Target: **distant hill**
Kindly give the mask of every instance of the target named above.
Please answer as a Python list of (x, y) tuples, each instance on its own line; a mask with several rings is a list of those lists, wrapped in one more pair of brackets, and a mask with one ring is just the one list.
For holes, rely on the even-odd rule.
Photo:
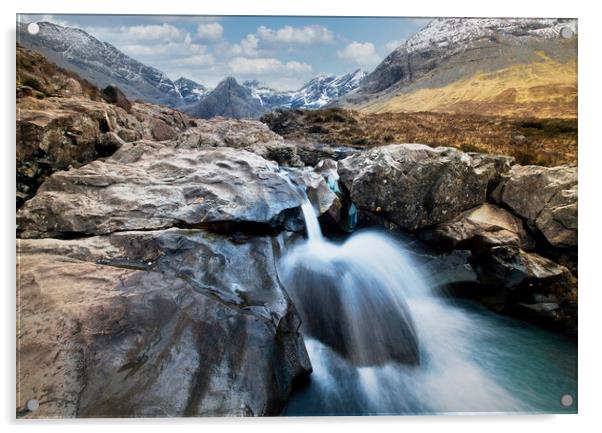
[(101, 88), (114, 83), (131, 99), (139, 99), (149, 102), (174, 107), (181, 105), (184, 101), (176, 85), (162, 72), (155, 68), (146, 65), (128, 56), (110, 44), (100, 41), (84, 31), (76, 28), (66, 27), (47, 22), (39, 22), (39, 32), (34, 35), (28, 34), (25, 24), (19, 23), (17, 30), (17, 42), (25, 47), (42, 53), (52, 62), (61, 67), (72, 71)]
[(371, 113), (390, 112), (413, 112), (424, 111), (492, 115), (526, 115), (538, 117), (577, 117), (577, 20), (561, 19), (454, 19), (434, 20), (391, 53), (363, 80), (359, 88), (336, 101), (335, 105)]

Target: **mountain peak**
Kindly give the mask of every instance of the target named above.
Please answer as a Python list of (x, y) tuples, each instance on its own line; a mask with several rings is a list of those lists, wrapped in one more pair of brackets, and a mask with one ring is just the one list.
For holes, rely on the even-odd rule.
[(569, 27), (575, 35), (577, 31), (577, 20), (565, 19), (502, 18), (435, 18), (429, 24), (411, 37), (395, 50), (405, 50), (409, 52), (421, 51), (433, 46), (450, 47), (466, 44), (479, 39), (511, 37), (549, 39), (559, 37), (562, 27)]
[(191, 104), (200, 100), (207, 92), (208, 94), (208, 89), (204, 85), (200, 84), (193, 80), (183, 77), (179, 77), (174, 83), (179, 92), (183, 99), (185, 104)]

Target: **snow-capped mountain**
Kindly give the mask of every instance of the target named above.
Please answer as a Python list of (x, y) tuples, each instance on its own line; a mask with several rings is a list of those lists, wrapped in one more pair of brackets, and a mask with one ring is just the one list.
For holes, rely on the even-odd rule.
[(577, 21), (569, 19), (491, 18), (438, 18), (432, 20), (425, 28), (415, 34), (386, 57), (366, 78), (362, 84), (360, 92), (377, 93), (397, 83), (409, 84), (427, 74), (450, 58), (463, 59), (458, 62), (459, 72), (481, 67), (489, 60), (497, 64), (529, 61), (537, 50), (556, 49), (561, 29), (568, 28), (573, 34), (577, 34)]
[(182, 77), (173, 82), (178, 90), (185, 104), (190, 104), (198, 101), (202, 99), (210, 90), (206, 87), (192, 80)]
[(41, 52), (51, 61), (64, 68), (72, 71), (102, 88), (110, 84), (116, 84), (130, 99), (141, 99), (151, 102), (174, 107), (183, 104), (183, 99), (176, 85), (163, 73), (157, 69), (146, 65), (128, 56), (110, 44), (100, 41), (81, 29), (66, 27), (47, 22), (39, 22), (39, 32), (34, 35), (28, 33), (26, 24), (19, 22), (17, 42), (27, 48)]
[(572, 116), (576, 113), (577, 76), (576, 72), (577, 50), (577, 19), (495, 18), (439, 18), (432, 20), (429, 24), (391, 52), (362, 82), (359, 88), (330, 104), (371, 112), (432, 111), (502, 115)]
[(254, 97), (258, 100), (262, 107), (264, 107), (265, 111), (269, 111), (275, 108), (291, 106), (290, 104), (294, 91), (278, 91), (256, 80), (246, 80), (242, 85), (248, 89)]
[(359, 69), (352, 72), (338, 76), (333, 75), (321, 74), (304, 84), (300, 89), (293, 91), (278, 91), (269, 87), (256, 80), (243, 82), (243, 86), (247, 87), (267, 111), (277, 108), (290, 108), (317, 109), (323, 107), (331, 101), (348, 93), (358, 88), (367, 73)]
[(532, 37), (544, 39), (551, 39), (559, 37), (561, 29), (566, 28), (570, 29), (573, 33), (577, 32), (577, 20), (559, 19), (504, 18), (467, 19), (463, 18), (438, 18), (432, 20), (425, 28), (411, 37), (394, 51), (401, 50), (410, 53), (424, 51), (432, 47), (445, 48), (453, 50), (462, 50), (470, 43), (477, 40), (487, 38), (495, 38), (505, 35), (520, 37)]
[(350, 73), (339, 76), (335, 76), (321, 75), (311, 80), (300, 89), (293, 94), (291, 101), (290, 108), (300, 108), (315, 109), (320, 108), (327, 104), (331, 101), (348, 93), (356, 89), (367, 75), (364, 71), (358, 69)]
[[(29, 34), (26, 24), (18, 23), (18, 43), (26, 47), (40, 52), (59, 66), (72, 71), (101, 88), (114, 83), (131, 99), (139, 99), (154, 103), (198, 112), (192, 106), (206, 98), (213, 91), (192, 80), (182, 77), (174, 82), (166, 74), (155, 68), (146, 65), (128, 56), (109, 43), (101, 41), (81, 29), (63, 26), (48, 22), (39, 22), (39, 32), (34, 35)], [(257, 114), (259, 110), (266, 112), (276, 108), (300, 108), (313, 109), (322, 107), (334, 99), (340, 97), (357, 88), (367, 73), (359, 70), (339, 76), (331, 75), (321, 75), (311, 80), (299, 89), (292, 91), (278, 91), (257, 81), (247, 81), (241, 86), (248, 90), (255, 102), (247, 101), (247, 95), (238, 88), (238, 83), (225, 80), (228, 89), (236, 89), (237, 101), (244, 99), (249, 109), (241, 109), (222, 107), (216, 110), (207, 109), (207, 102), (201, 111), (206, 115), (213, 112)], [(218, 94), (224, 94), (223, 85)], [(218, 95), (214, 94), (214, 101)]]
[(332, 100), (357, 88), (366, 74), (359, 69), (350, 73), (339, 76), (329, 75), (320, 75), (303, 85), (298, 91), (278, 91), (256, 80), (249, 80), (240, 85), (233, 77), (229, 77), (219, 83), (217, 87), (210, 91), (206, 90), (196, 101), (180, 108), (190, 115), (206, 118), (215, 116), (234, 117), (258, 117), (277, 108), (290, 108), (313, 109), (321, 108)]

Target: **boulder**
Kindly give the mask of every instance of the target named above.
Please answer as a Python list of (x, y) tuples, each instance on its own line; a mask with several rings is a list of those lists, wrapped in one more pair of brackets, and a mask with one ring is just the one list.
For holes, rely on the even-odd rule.
[(282, 144), (284, 142), (283, 138), (269, 130), (267, 126), (259, 121), (236, 119), (213, 118), (207, 120), (199, 119), (195, 120), (197, 126), (189, 129), (178, 136), (175, 141), (177, 147), (194, 148), (228, 147), (248, 149), (256, 146), (259, 148), (270, 145)]
[(577, 223), (578, 185), (577, 168), (571, 166), (547, 167), (514, 165), (507, 174), (507, 178), (500, 187), (500, 202), (525, 219), (531, 228), (540, 232), (552, 246), (564, 248), (577, 246)]
[(477, 255), (473, 256), (473, 265), (478, 271), (479, 277), (482, 282), (493, 285), (498, 284), (508, 288), (517, 287), (526, 280), (532, 279), (537, 280), (547, 279), (560, 276), (566, 274), (568, 269), (534, 253), (528, 253), (515, 246), (508, 245), (506, 246), (499, 246), (479, 251)]
[(46, 418), (65, 417), (127, 417), (276, 415), (282, 410), (295, 382), (304, 378), (312, 371), (302, 337), (298, 332), (300, 321), (276, 274), (274, 242), (271, 237), (255, 237), (244, 243), (234, 242), (223, 236), (205, 231), (172, 229), (163, 231), (129, 232), (71, 240), (41, 239), (19, 240), (17, 278), (19, 293), (17, 309), (17, 405), (22, 409), (31, 398), (41, 403), (36, 413), (21, 411), (21, 416)]
[(473, 253), (469, 260), (476, 273), (481, 284), (482, 301), (497, 310), (550, 326), (561, 328), (563, 331), (576, 332), (577, 326), (577, 280), (569, 269), (535, 253), (527, 253), (516, 246), (506, 245), (480, 250)]
[(132, 108), (132, 104), (125, 95), (117, 86), (113, 85), (109, 85), (101, 91), (101, 95), (103, 99), (109, 103), (117, 106), (129, 112)]
[(401, 144), (385, 146), (359, 153), (339, 161), (338, 169), (341, 181), (349, 191), (351, 200), (362, 210), (378, 214), (390, 220), (402, 228), (414, 230), (453, 219), (462, 212), (483, 203), (486, 199), (487, 183), (486, 177), (476, 172), (470, 156), (456, 149), (443, 147), (433, 148), (420, 144)]
[(445, 246), (449, 248), (463, 248), (474, 249), (505, 245), (515, 245), (527, 250), (534, 248), (534, 243), (524, 228), (522, 220), (504, 209), (490, 204), (486, 203), (463, 213), (451, 221), (439, 224), (421, 234), (422, 238), (439, 246)]
[(277, 165), (249, 152), (228, 148), (211, 150), (179, 149), (159, 143), (140, 142), (125, 144), (112, 156), (104, 160), (97, 160), (80, 168), (54, 173), (43, 185), (34, 198), (25, 203), (17, 214), (18, 229), (23, 238), (105, 234), (118, 231), (159, 229), (172, 227), (191, 228), (207, 227), (219, 230), (271, 230), (285, 227), (289, 216), (298, 215), (300, 199), (289, 182), (281, 174)]

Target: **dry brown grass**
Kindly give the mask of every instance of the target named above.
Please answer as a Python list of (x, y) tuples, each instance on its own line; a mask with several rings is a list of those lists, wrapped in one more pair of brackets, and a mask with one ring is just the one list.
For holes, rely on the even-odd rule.
[(300, 140), (358, 147), (368, 147), (386, 144), (415, 142), (436, 146), (451, 146), (462, 150), (514, 156), (519, 164), (534, 164), (548, 166), (577, 163), (577, 119), (536, 119), (484, 116), (469, 114), (452, 114), (423, 112), (415, 113), (390, 113), (368, 114), (340, 109), (327, 109), (314, 111), (295, 110), (291, 111), (278, 111), (267, 115), (262, 118), (274, 131), (288, 138)]
[(368, 113), (403, 112), (437, 112), (463, 114), (477, 113), (481, 115), (521, 117), (530, 116), (541, 118), (577, 118), (577, 59), (566, 62), (557, 62), (541, 53), (539, 61), (527, 64), (517, 64), (497, 71), (477, 74), (438, 88), (426, 88), (407, 92), (401, 91), (394, 95), (386, 95), (382, 98), (378, 98), (352, 108)]

